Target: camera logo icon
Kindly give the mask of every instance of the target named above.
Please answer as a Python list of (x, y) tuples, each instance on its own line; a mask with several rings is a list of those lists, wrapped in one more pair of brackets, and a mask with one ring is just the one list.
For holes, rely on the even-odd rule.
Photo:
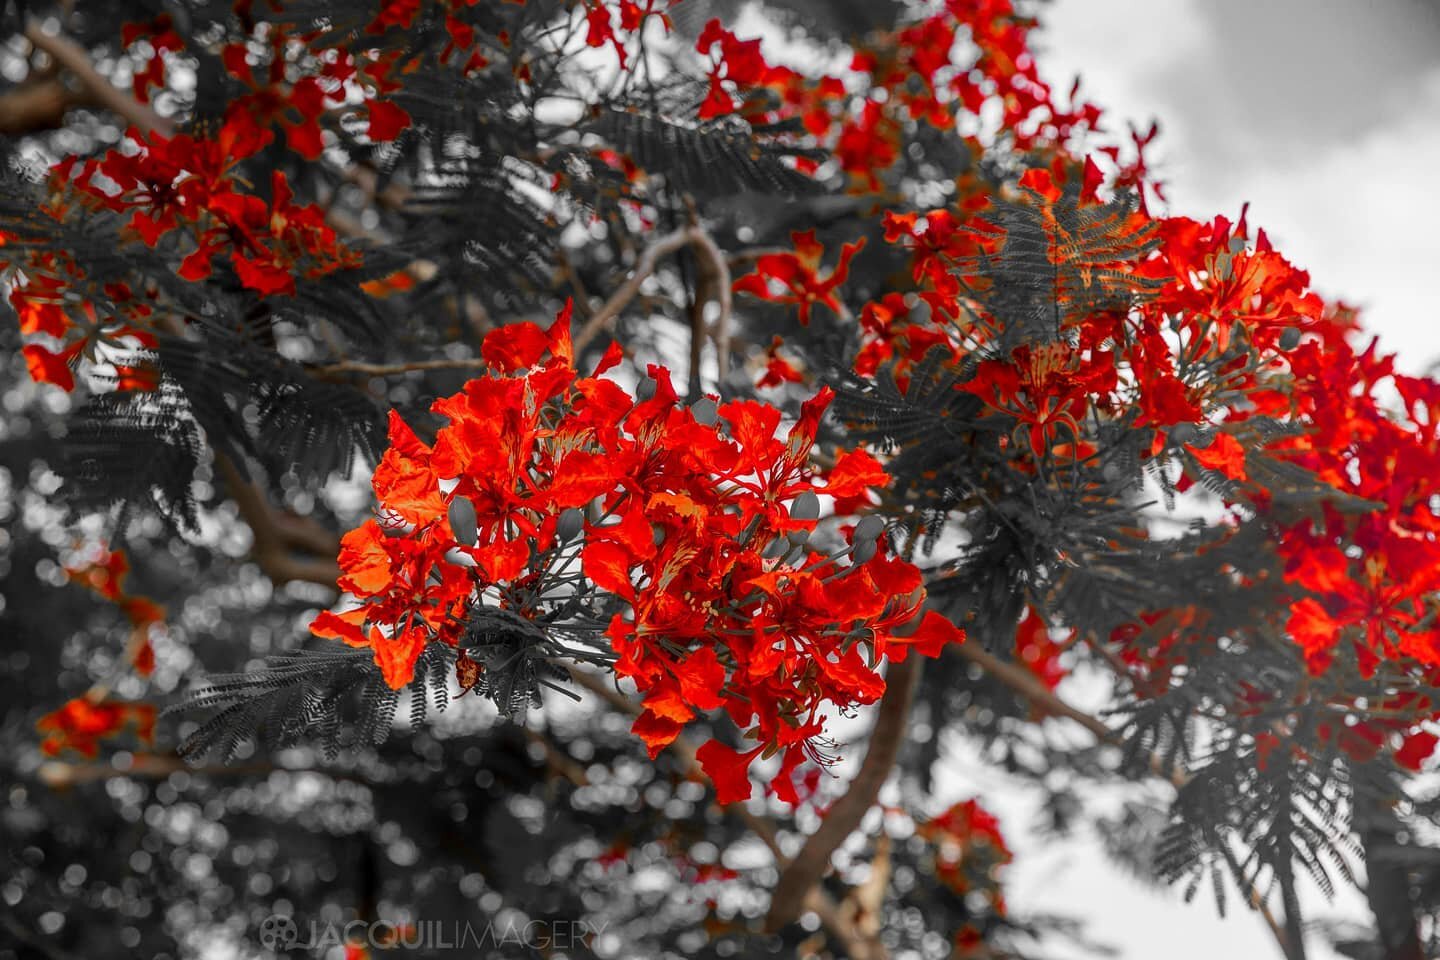
[(298, 940), (298, 928), (292, 917), (281, 915), (269, 915), (261, 924), (259, 930), (259, 939), (262, 946), (273, 951), (284, 951)]

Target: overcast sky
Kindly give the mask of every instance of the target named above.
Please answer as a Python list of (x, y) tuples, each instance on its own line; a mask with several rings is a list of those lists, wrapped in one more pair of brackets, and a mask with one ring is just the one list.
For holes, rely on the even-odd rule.
[[(1251, 226), (1263, 227), (1290, 261), (1309, 271), (1317, 291), (1363, 307), (1367, 324), (1408, 371), (1418, 372), (1440, 357), (1440, 312), (1430, 286), (1440, 269), (1440, 12), (1428, 0), (1057, 0), (1041, 13), (1046, 30), (1036, 39), (1043, 75), (1059, 90), (1079, 74), (1088, 97), (1107, 109), (1118, 132), (1127, 118), (1144, 126), (1158, 118), (1162, 132), (1151, 153), (1169, 187), (1170, 212), (1206, 219), (1220, 212), (1233, 218), (1248, 200)], [(1232, 900), (1229, 919), (1219, 919), (1207, 889), (1191, 904), (1153, 891), (1108, 864), (1095, 843), (1053, 844), (1034, 838), (1032, 812), (1019, 798), (1003, 800), (1001, 814), (1020, 848), (1007, 890), (1015, 907), (1075, 914), (1088, 921), (1091, 936), (1119, 947), (1124, 960), (1262, 960), (1279, 955), (1260, 919)], [(982, 764), (955, 757), (959, 792), (998, 798), (1015, 796)], [(1366, 917), (1363, 897), (1353, 892), (1334, 904), (1307, 896), (1308, 917)], [(1323, 960), (1337, 956), (1311, 939), (1311, 958)]]

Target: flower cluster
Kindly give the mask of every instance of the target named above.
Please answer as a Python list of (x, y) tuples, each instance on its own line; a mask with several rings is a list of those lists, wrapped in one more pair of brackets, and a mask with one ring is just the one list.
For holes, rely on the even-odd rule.
[[(757, 125), (798, 118), (804, 131), (830, 150), (859, 191), (880, 192), (880, 174), (898, 162), (907, 124), (919, 121), (947, 131), (962, 121), (977, 128), (983, 123), (1013, 139), (1019, 149), (1058, 148), (1080, 132), (1098, 128), (1102, 112), (1092, 104), (1079, 102), (1072, 88), (1069, 107), (1063, 107), (1042, 78), (1027, 45), (1035, 20), (1018, 15), (1010, 0), (948, 0), (943, 10), (892, 31), (875, 33), (857, 48), (847, 73), (810, 77), (766, 60), (760, 39), (743, 39), (716, 20), (709, 21), (696, 46), (706, 64), (709, 89), (698, 113), (702, 120), (734, 113)], [(981, 137), (967, 133), (966, 142), (980, 150)], [(998, 119), (986, 104), (1000, 104)]]
[(744, 293), (769, 302), (796, 305), (800, 323), (808, 326), (815, 306), (822, 305), (838, 314), (845, 310), (836, 293), (848, 277), (850, 260), (864, 247), (864, 240), (843, 245), (836, 266), (823, 277), (819, 273), (825, 247), (816, 239), (815, 230), (792, 233), (795, 252), (766, 253), (756, 259), (755, 271), (736, 280), (733, 287), (735, 292)]
[[(956, 955), (962, 957), (985, 955), (983, 926), (990, 917), (1005, 917), (1007, 907), (999, 879), (999, 870), (1012, 861), (1012, 854), (1001, 831), (999, 821), (974, 798), (955, 804), (936, 817), (917, 825), (915, 833), (930, 845), (935, 877), (953, 892), (966, 898), (967, 906), (971, 906), (971, 921), (956, 933)], [(970, 905), (983, 905), (983, 911)]]
[[(635, 730), (655, 756), (702, 712), (723, 709), (756, 745), (744, 753), (712, 741), (698, 755), (726, 802), (750, 795), (747, 768), (760, 754), (784, 753), (775, 791), (794, 803), (793, 772), (806, 757), (817, 759), (825, 709), (874, 702), (884, 690), (879, 663), (904, 658), (912, 647), (929, 656), (964, 635), (936, 613), (924, 611), (920, 570), (890, 554), (880, 518), (864, 517), (829, 551), (812, 546), (824, 495), (846, 509), (863, 503), (888, 477), (866, 452), (842, 452), (822, 479), (809, 457), (830, 393), (812, 398), (782, 437), (780, 410), (752, 401), (680, 403), (665, 369), (651, 366), (637, 398), (603, 375), (620, 357), (614, 350), (591, 376), (580, 376), (573, 365), (567, 309), (548, 330), (524, 322), (496, 330), (485, 339), (482, 354), (494, 372), (431, 407), (447, 421), (429, 445), (392, 414), (389, 447), (373, 478), (378, 515), (343, 538), (340, 586), (361, 602), (354, 609), (323, 613), (312, 626), (316, 633), (370, 648), (392, 687), (408, 683), (423, 647), (432, 641), (463, 645), (476, 618), (517, 617), (534, 634), (576, 642), (538, 646), (546, 656), (607, 662), (644, 695)], [(609, 647), (602, 657), (578, 651)]]
[(164, 621), (165, 609), (149, 598), (131, 593), (125, 589), (124, 582), (130, 569), (129, 560), (123, 552), (102, 549), (81, 561), (64, 569), (71, 580), (87, 587), (106, 600), (116, 605), (131, 624), (131, 639), (127, 650), (129, 662), (141, 676), (149, 676), (154, 670), (154, 652), (150, 642), (150, 628)]
[(44, 735), (39, 749), (48, 756), (56, 756), (69, 749), (91, 759), (97, 756), (101, 740), (119, 736), (129, 729), (142, 741), (148, 742), (153, 739), (156, 714), (154, 706), (147, 704), (111, 701), (81, 696), (70, 700), (56, 710), (43, 716), (36, 724), (36, 729)]

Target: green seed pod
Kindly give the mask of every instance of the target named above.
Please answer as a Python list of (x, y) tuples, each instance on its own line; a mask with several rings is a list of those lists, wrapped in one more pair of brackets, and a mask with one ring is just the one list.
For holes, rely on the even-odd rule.
[(817, 495), (811, 491), (804, 491), (791, 503), (790, 514), (793, 519), (800, 520), (815, 520), (819, 518), (820, 512), (820, 503)]
[(853, 545), (852, 552), (852, 559), (855, 564), (862, 564), (867, 562), (875, 556), (878, 550), (878, 541), (873, 539), (871, 540), (858, 541)]
[(1282, 333), (1279, 339), (1278, 344), (1281, 350), (1288, 352), (1293, 350), (1299, 345), (1302, 335), (1301, 329), (1294, 327), (1288, 327)]
[(561, 542), (569, 542), (575, 539), (582, 532), (584, 525), (584, 513), (578, 508), (571, 507), (561, 513), (557, 521), (556, 532), (557, 539)]
[(856, 543), (864, 541), (876, 541), (884, 531), (885, 523), (883, 518), (874, 514), (863, 517), (855, 527), (854, 539)]
[(477, 517), (475, 506), (467, 497), (455, 496), (450, 503), (448, 510), (448, 518), (451, 529), (457, 542), (466, 546), (474, 546), (478, 540)]
[(690, 407), (692, 414), (697, 422), (707, 426), (712, 426), (718, 421), (718, 405), (714, 399), (707, 396), (699, 399)]

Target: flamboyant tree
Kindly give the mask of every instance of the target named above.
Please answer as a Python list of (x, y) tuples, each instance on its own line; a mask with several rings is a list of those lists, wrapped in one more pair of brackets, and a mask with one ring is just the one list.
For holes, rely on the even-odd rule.
[[(1095, 822), (1121, 858), (1158, 881), (1232, 891), (1266, 918), (1285, 957), (1307, 955), (1301, 887), (1362, 883), (1376, 915), (1366, 956), (1421, 958), (1439, 942), (1436, 859), (1415, 829), (1432, 805), (1413, 779), (1435, 747), (1440, 673), (1440, 382), (1398, 374), (1346, 305), (1327, 302), (1248, 219), (1171, 217), (1144, 155), (1156, 131), (1121, 133), (1074, 87), (1047, 84), (1028, 46), (1036, 21), (1012, 0), (740, 4), (625, 0), (161, 1), (33, 6), (5, 23), (0, 267), (11, 312), (1, 490), (5, 635), (21, 638), (4, 734), (15, 773), (3, 942), (24, 950), (102, 952), (108, 923), (131, 953), (199, 954), (218, 937), (248, 953), (267, 913), (387, 922), (391, 947), (427, 916), (548, 923), (548, 949), (579, 955), (1037, 956), (1072, 926), (1007, 910), (996, 802), (954, 782), (941, 738), (964, 738), (1042, 797), (1057, 831)], [(1091, 807), (1088, 786), (1162, 781), (1173, 788), (1163, 806)], [(116, 862), (82, 860), (85, 838), (115, 822), (151, 830)], [(1104, 678), (1108, 707), (1090, 714), (1067, 700), (1069, 677)], [(586, 936), (561, 943), (559, 922), (584, 921)], [(392, 738), (402, 708), (416, 731)]]

